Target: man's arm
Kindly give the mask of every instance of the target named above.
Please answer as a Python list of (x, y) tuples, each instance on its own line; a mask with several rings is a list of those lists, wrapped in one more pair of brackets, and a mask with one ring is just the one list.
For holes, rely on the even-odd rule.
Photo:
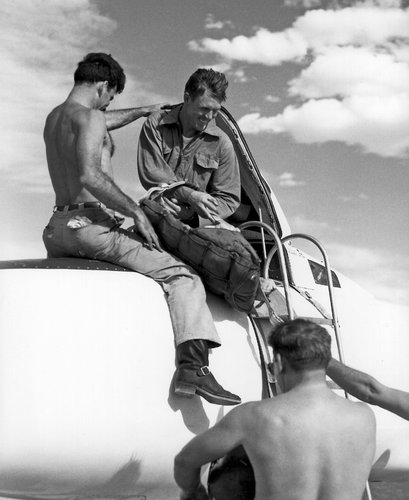
[(213, 174), (205, 192), (191, 190), (184, 186), (179, 187), (175, 192), (175, 198), (190, 205), (201, 217), (209, 219), (214, 223), (221, 219), (226, 219), (236, 211), (240, 204), (241, 186), (240, 173), (238, 161), (231, 141), (226, 137), (220, 137), (219, 159), (219, 163)]
[(101, 162), (103, 143), (106, 132), (105, 118), (103, 113), (99, 111), (94, 110), (82, 114), (77, 123), (77, 136), (76, 149), (80, 180), (84, 187), (94, 196), (100, 201), (110, 208), (134, 219), (135, 226), (139, 233), (146, 239), (148, 245), (151, 250), (154, 246), (160, 249), (159, 241), (155, 232), (151, 224), (138, 204), (123, 192), (107, 174), (101, 169)]
[(108, 131), (117, 129), (126, 125), (142, 117), (146, 117), (153, 113), (162, 109), (166, 109), (170, 108), (170, 105), (166, 103), (161, 103), (152, 105), (134, 108), (125, 109), (117, 110), (110, 110), (105, 112), (106, 126)]
[(154, 115), (143, 124), (139, 139), (137, 157), (138, 172), (140, 181), (143, 187), (147, 190), (160, 184), (171, 184), (179, 180), (176, 176), (163, 157), (162, 148), (162, 138), (157, 126), (161, 116)]
[(343, 389), (355, 397), (367, 403), (379, 406), (400, 416), (405, 419), (409, 420), (409, 393), (388, 387), (382, 384), (370, 375), (347, 366), (332, 358), (327, 369), (327, 375)]
[(219, 157), (219, 164), (212, 177), (209, 185), (207, 191), (218, 203), (217, 213), (220, 218), (225, 219), (234, 213), (240, 205), (241, 187), (240, 172), (237, 157), (230, 139), (226, 138), (220, 138), (221, 143)]
[[(209, 219), (214, 223), (218, 219), (214, 217), (225, 218), (234, 213), (240, 202), (240, 177), (238, 164), (232, 144), (230, 142), (231, 149), (223, 147), (219, 167), (216, 173), (215, 181), (211, 187), (213, 193), (198, 191), (187, 186), (182, 186), (175, 189), (172, 195), (178, 202), (191, 206), (201, 217)], [(163, 183), (170, 184), (179, 180), (172, 169), (163, 158), (162, 147), (162, 138), (158, 128), (159, 117), (154, 117), (145, 121), (140, 134), (138, 148), (138, 173), (142, 185), (146, 190)]]
[[(137, 161), (139, 178), (143, 187), (147, 190), (160, 184), (171, 184), (179, 180), (172, 169), (164, 159), (162, 151), (162, 137), (157, 127), (161, 116), (155, 117), (145, 121), (140, 134), (138, 146), (138, 156)], [(192, 205), (199, 214), (203, 216), (208, 213), (207, 210), (211, 205), (214, 209), (215, 202), (210, 195), (196, 191), (186, 185), (174, 190), (172, 195), (177, 201), (188, 205)], [(175, 216), (178, 216), (177, 207), (167, 206)]]
[(230, 451), (240, 445), (243, 437), (242, 424), (243, 412), (245, 404), (232, 410), (213, 427), (192, 439), (180, 452), (175, 458), (174, 473), (175, 481), (182, 490), (181, 499), (186, 499), (198, 500), (205, 497), (200, 496), (203, 492), (203, 487), (200, 481), (201, 466), (226, 455)]

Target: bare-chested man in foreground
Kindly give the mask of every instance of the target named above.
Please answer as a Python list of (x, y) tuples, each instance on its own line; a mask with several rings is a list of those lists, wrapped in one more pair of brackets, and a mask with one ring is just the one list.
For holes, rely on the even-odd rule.
[(278, 326), (271, 335), (270, 344), (274, 350), (273, 370), (283, 394), (274, 398), (244, 404), (232, 410), (215, 426), (192, 440), (185, 446), (175, 459), (175, 478), (182, 491), (180, 499), (185, 500), (203, 500), (209, 498), (200, 480), (200, 466), (223, 456), (241, 444), (247, 453), (254, 470), (256, 489), (256, 500), (361, 500), (374, 457), (375, 447), (375, 420), (372, 410), (363, 403), (350, 401), (338, 396), (327, 387), (325, 376), (326, 367), (331, 357), (331, 338), (324, 328), (314, 323), (301, 319), (297, 319)]
[[(108, 130), (120, 127), (160, 109), (160, 105), (104, 113), (116, 94), (122, 92), (125, 84), (125, 75), (122, 68), (110, 55), (102, 53), (90, 53), (80, 62), (74, 74), (74, 86), (65, 102), (53, 110), (47, 118), (44, 133), (49, 171), (56, 197), (54, 212), (42, 236), (49, 257), (79, 257), (103, 260), (118, 264), (151, 277), (162, 286), (166, 295), (177, 349), (183, 349), (184, 356), (178, 356), (178, 362), (175, 392), (185, 394), (181, 389), (189, 388), (188, 396), (192, 397), (195, 393), (216, 404), (233, 405), (241, 402), (239, 397), (225, 390), (218, 383), (208, 368), (208, 348), (220, 346), (220, 340), (207, 305), (204, 287), (198, 275), (186, 264), (160, 249), (159, 241), (151, 224), (137, 203), (123, 192), (114, 181), (111, 163), (113, 148)], [(127, 231), (119, 227), (123, 221), (114, 211), (133, 218), (136, 232)], [(156, 370), (153, 355), (152, 372)]]

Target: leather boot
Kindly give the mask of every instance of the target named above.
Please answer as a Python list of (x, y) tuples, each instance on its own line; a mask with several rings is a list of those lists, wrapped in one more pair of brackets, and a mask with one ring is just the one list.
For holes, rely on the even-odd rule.
[(235, 405), (241, 403), (240, 397), (227, 391), (218, 383), (208, 367), (208, 344), (206, 340), (195, 339), (183, 343), (176, 347), (176, 352), (177, 368), (174, 381), (175, 393), (180, 396), (192, 398), (195, 393), (211, 403), (222, 405)]

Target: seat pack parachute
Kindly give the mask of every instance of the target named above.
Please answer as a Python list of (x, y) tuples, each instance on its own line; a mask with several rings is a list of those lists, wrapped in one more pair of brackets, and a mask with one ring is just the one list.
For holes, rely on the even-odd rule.
[(141, 206), (155, 228), (165, 249), (181, 259), (192, 267), (201, 277), (207, 289), (217, 295), (222, 295), (229, 304), (235, 309), (249, 313), (253, 307), (260, 280), (260, 261), (255, 251), (240, 232), (223, 228), (211, 227), (205, 227), (193, 228), (177, 219), (157, 202), (149, 199), (143, 199)]

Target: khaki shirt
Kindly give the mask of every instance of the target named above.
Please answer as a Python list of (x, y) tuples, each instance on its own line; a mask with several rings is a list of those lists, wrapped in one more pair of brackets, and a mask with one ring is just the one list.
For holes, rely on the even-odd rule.
[[(157, 186), (162, 183), (171, 183), (177, 181), (184, 180), (197, 189), (207, 192), (217, 199), (219, 208), (219, 216), (224, 219), (230, 216), (238, 207), (240, 203), (240, 177), (238, 161), (232, 144), (227, 135), (212, 120), (203, 132), (183, 144), (183, 138), (179, 119), (180, 105), (169, 111), (160, 111), (149, 116), (143, 125), (139, 140), (138, 151), (138, 170), (141, 183), (145, 189)], [(188, 197), (191, 192), (191, 188), (183, 186), (177, 189), (176, 197), (183, 202), (187, 202)]]

